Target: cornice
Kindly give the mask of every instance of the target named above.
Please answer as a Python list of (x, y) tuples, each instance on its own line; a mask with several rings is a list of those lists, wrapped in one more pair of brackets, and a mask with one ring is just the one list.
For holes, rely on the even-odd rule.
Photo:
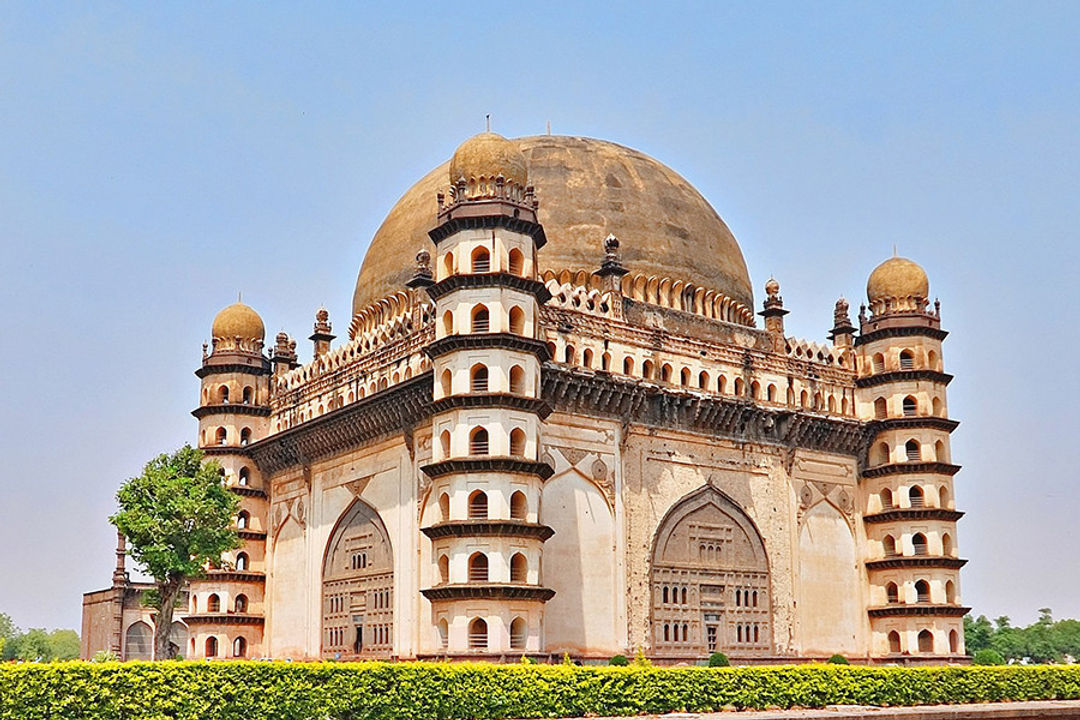
[(548, 479), (554, 472), (553, 468), (547, 463), (509, 456), (471, 456), (460, 458), (445, 460), (421, 466), (420, 470), (433, 479), (451, 474), (500, 473), (511, 473), (535, 475), (544, 480)]
[[(543, 247), (546, 243), (546, 237), (543, 227), (539, 223), (519, 217), (506, 214), (466, 215), (453, 216), (458, 208), (453, 208), (448, 214), (446, 219), (428, 233), (431, 240), (437, 245), (443, 240), (462, 230), (475, 229), (487, 229), (500, 227), (527, 235), (531, 237), (537, 250)], [(507, 202), (513, 213), (518, 211)]]
[(479, 583), (475, 584), (460, 584), (444, 585), (424, 589), (420, 592), (429, 600), (491, 599), (504, 600), (534, 600), (545, 602), (555, 596), (555, 591), (549, 588), (531, 585), (517, 584)]
[(922, 616), (955, 617), (962, 617), (969, 612), (971, 608), (954, 605), (929, 604), (896, 604), (887, 606), (872, 607), (867, 610), (870, 617), (899, 617)]
[(554, 530), (549, 526), (517, 520), (498, 520), (475, 519), (443, 522), (420, 529), (431, 540), (450, 537), (518, 537), (536, 539), (544, 542), (554, 534)]
[(454, 274), (430, 286), (426, 290), (431, 299), (436, 301), (447, 294), (459, 289), (478, 288), (506, 288), (520, 291), (534, 296), (539, 304), (544, 304), (552, 297), (550, 292), (542, 282), (505, 272), (498, 272)]
[(500, 349), (532, 353), (542, 361), (550, 360), (550, 354), (547, 346), (543, 341), (510, 333), (478, 333), (449, 335), (434, 341), (423, 349), (430, 358), (435, 359), (448, 353), (460, 350), (487, 349)]
[(260, 356), (259, 361), (260, 365), (252, 365), (241, 363), (204, 364), (194, 372), (197, 377), (202, 378), (212, 375), (238, 373), (258, 376), (269, 375), (271, 371), (270, 365), (270, 361), (265, 358)]
[[(908, 326), (897, 326), (883, 327), (860, 334), (855, 340), (856, 347), (881, 339), (904, 337), (927, 337), (941, 341), (947, 337), (948, 332), (937, 327), (924, 326)], [(927, 317), (921, 315), (918, 317)]]
[(950, 433), (960, 425), (959, 421), (946, 418), (931, 416), (906, 416), (871, 421), (871, 427), (879, 431), (902, 429), (933, 429), (945, 431)]
[(941, 508), (894, 508), (877, 513), (862, 516), (866, 524), (877, 524), (895, 522), (906, 522), (920, 520), (927, 520), (958, 521), (964, 514), (963, 512)]
[(220, 414), (231, 414), (257, 416), (268, 417), (270, 414), (270, 406), (245, 404), (226, 404), (214, 404), (201, 406), (191, 411), (192, 415), (197, 418), (201, 418), (206, 416)]
[(265, 541), (267, 534), (266, 532), (246, 529), (238, 529), (237, 534), (240, 539), (255, 541)]
[(198, 448), (207, 456), (217, 456), (234, 455), (247, 457), (249, 446), (229, 446), (213, 445)]
[(908, 462), (904, 463), (893, 463), (867, 468), (862, 471), (863, 477), (870, 478), (902, 474), (936, 474), (954, 476), (960, 471), (962, 466), (939, 462)]
[(191, 625), (262, 625), (266, 622), (263, 615), (243, 613), (201, 613), (181, 616), (186, 624)]
[(205, 581), (212, 580), (215, 582), (225, 582), (232, 581), (261, 583), (265, 582), (265, 573), (250, 571), (243, 571), (219, 569), (208, 570), (204, 578), (194, 578), (196, 582), (200, 580)]
[(542, 419), (546, 419), (552, 411), (550, 405), (543, 399), (505, 393), (474, 393), (476, 394), (454, 395), (448, 396), (435, 401), (431, 405), (432, 413), (436, 414), (452, 410), (464, 408), (494, 408), (518, 410), (536, 414)]
[(226, 486), (230, 491), (242, 496), (249, 497), (266, 498), (267, 494), (265, 490), (249, 486), (235, 485)]
[(926, 369), (914, 369), (910, 370), (896, 370), (863, 377), (856, 378), (855, 383), (857, 388), (868, 388), (898, 382), (925, 380), (942, 384), (947, 386), (953, 378), (952, 374)]
[(866, 561), (867, 570), (903, 569), (918, 568), (958, 569), (967, 564), (968, 560), (959, 558), (943, 556), (894, 556), (883, 559)]

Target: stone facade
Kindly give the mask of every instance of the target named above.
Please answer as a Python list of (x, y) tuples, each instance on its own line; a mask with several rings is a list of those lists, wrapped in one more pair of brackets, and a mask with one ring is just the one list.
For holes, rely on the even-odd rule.
[[(634, 248), (629, 264), (614, 233), (569, 243), (579, 228), (572, 194), (550, 184), (557, 175), (585, 194), (599, 183), (613, 209), (630, 181), (618, 175), (619, 147), (602, 143), (606, 176), (587, 170), (599, 141), (511, 141), (484, 133), (457, 149), (443, 193), (431, 198), (427, 245), (376, 259), (387, 273), (411, 278), (388, 296), (355, 307), (346, 342), (335, 346), (327, 311), (315, 315), (312, 362), (299, 364), (294, 340), (280, 333), (271, 352), (263, 352), (263, 321), (244, 305), (220, 313), (200, 371), (199, 444), (225, 467), (225, 482), (242, 496), (242, 548), (190, 589), (185, 655), (192, 657), (376, 658), (570, 656), (590, 660), (641, 651), (660, 662), (692, 662), (718, 650), (744, 662), (774, 662), (842, 655), (872, 661), (938, 661), (963, 657), (956, 522), (949, 438), (940, 310), (929, 310), (926, 274), (909, 260), (890, 258), (873, 272), (857, 329), (841, 299), (828, 344), (787, 338), (779, 283), (769, 280), (759, 329), (751, 312), (745, 266), (729, 232), (704, 201), (686, 204), (686, 225), (704, 233), (701, 251), (720, 252), (705, 281), (650, 273), (667, 258)], [(674, 173), (641, 154), (622, 148), (638, 181), (636, 198), (665, 207), (666, 249), (683, 247), (666, 188)], [(105, 641), (106, 606), (87, 594), (88, 653)], [(596, 253), (593, 270), (550, 266), (543, 258), (550, 237), (562, 259)], [(637, 213), (625, 228), (615, 212), (593, 226), (637, 237), (648, 233)], [(416, 201), (408, 193), (387, 222), (407, 229)], [(541, 151), (552, 146), (570, 154), (563, 176)], [(544, 162), (543, 185), (530, 185), (530, 163)], [(672, 268), (693, 267), (693, 257), (671, 257)], [(547, 196), (565, 204), (545, 216)]]

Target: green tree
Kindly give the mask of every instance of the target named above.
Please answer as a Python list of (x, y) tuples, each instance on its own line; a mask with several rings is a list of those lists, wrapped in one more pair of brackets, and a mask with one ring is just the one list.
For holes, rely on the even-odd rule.
[(969, 655), (973, 655), (980, 650), (989, 649), (991, 639), (994, 633), (994, 627), (984, 614), (976, 618), (972, 618), (970, 614), (963, 618), (964, 626), (965, 646)]
[(32, 628), (25, 633), (17, 637), (14, 642), (14, 658), (28, 662), (48, 661), (52, 658), (48, 632), (41, 628)]
[(223, 485), (221, 469), (216, 462), (205, 462), (201, 451), (186, 445), (173, 454), (162, 454), (148, 463), (141, 474), (125, 482), (117, 492), (119, 511), (109, 519), (126, 536), (130, 556), (154, 579), (160, 603), (155, 618), (155, 658), (171, 659), (174, 655), (170, 640), (174, 608), (179, 594), (189, 578), (202, 576), (207, 566), (220, 566), (222, 552), (238, 547), (239, 541), (233, 522), (240, 500)]
[(50, 660), (70, 660), (79, 658), (81, 648), (79, 635), (74, 630), (66, 629), (57, 629), (50, 633), (47, 638)]

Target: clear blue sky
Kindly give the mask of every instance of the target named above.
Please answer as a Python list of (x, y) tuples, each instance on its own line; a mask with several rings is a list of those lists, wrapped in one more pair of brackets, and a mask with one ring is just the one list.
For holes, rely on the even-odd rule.
[(951, 414), (964, 422), (954, 437), (954, 457), (965, 466), (957, 484), (961, 553), (972, 560), (963, 573), (962, 595), (979, 612), (1030, 622), (1039, 606), (1080, 617), (1080, 567), (1075, 530), (1080, 509), (1074, 438), (1078, 430), (1077, 235), (1080, 168), (1080, 4), (1070, 3), (681, 4), (442, 3), (436, 6), (358, 3), (8, 3), (0, 4), (0, 604), (22, 626), (79, 627), (81, 593), (109, 583), (114, 535), (106, 521), (117, 485), (153, 455), (195, 439), (196, 369), (213, 314), (241, 291), (274, 331), (307, 337), (316, 307), (325, 302), (339, 331), (347, 327), (353, 284), (369, 239), (396, 198), (493, 114), (495, 130), (510, 136), (552, 131), (606, 138), (646, 151), (681, 172), (712, 202), (741, 242), (757, 292), (771, 273), (781, 281), (792, 334), (823, 340), (837, 296), (861, 300), (868, 271), (897, 247), (927, 268), (951, 335), (946, 345)]

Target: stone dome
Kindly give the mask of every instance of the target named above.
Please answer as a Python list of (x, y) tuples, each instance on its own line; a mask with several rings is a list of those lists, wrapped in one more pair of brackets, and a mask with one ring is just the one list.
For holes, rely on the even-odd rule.
[(239, 336), (242, 340), (254, 340), (263, 341), (265, 337), (265, 328), (262, 320), (256, 311), (249, 306), (238, 301), (222, 310), (216, 315), (212, 325), (212, 338), (231, 340)]
[[(731, 231), (700, 193), (673, 170), (641, 152), (607, 141), (577, 137), (544, 135), (510, 140), (520, 150), (527, 163), (528, 182), (535, 186), (540, 218), (548, 243), (538, 254), (540, 271), (596, 270), (604, 259), (604, 238), (613, 233), (620, 242), (620, 260), (629, 271), (690, 282), (720, 293), (753, 308), (753, 294), (743, 255)], [(446, 191), (452, 163), (446, 163), (424, 176), (398, 200), (372, 239), (358, 277), (353, 302), (354, 315), (376, 300), (401, 290), (414, 273), (416, 251), (432, 248), (427, 233), (436, 223), (437, 193)]]
[(875, 268), (870, 275), (867, 284), (867, 296), (870, 303), (896, 298), (916, 298), (925, 300), (929, 294), (929, 283), (927, 275), (921, 266), (909, 259), (901, 257), (892, 257)]
[(470, 138), (460, 145), (450, 160), (448, 176), (448, 185), (454, 185), (461, 177), (467, 181), (485, 178), (490, 180), (502, 175), (506, 181), (522, 186), (527, 185), (528, 175), (526, 160), (518, 145), (502, 136), (491, 132), (484, 132)]

